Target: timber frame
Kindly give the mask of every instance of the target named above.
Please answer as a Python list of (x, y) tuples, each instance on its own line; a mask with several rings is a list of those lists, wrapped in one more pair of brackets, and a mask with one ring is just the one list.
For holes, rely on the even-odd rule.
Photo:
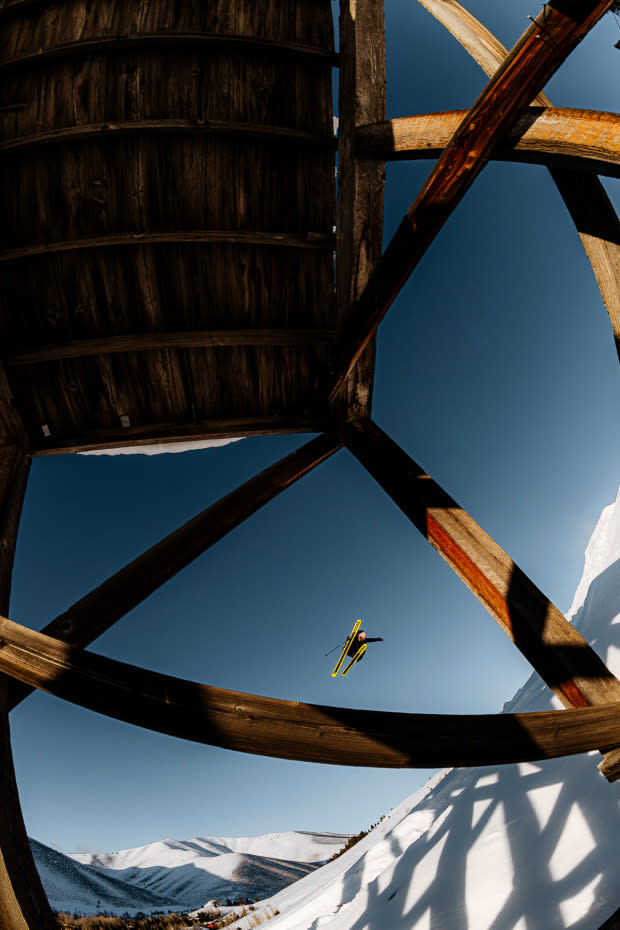
[[(0, 305), (5, 339), (0, 366), (0, 775), (0, 924), (8, 930), (51, 930), (56, 926), (29, 850), (13, 772), (8, 713), (35, 688), (136, 725), (182, 738), (268, 756), (358, 766), (409, 767), (498, 764), (600, 750), (600, 770), (610, 782), (620, 778), (620, 683), (562, 614), (461, 507), (373, 422), (371, 414), (376, 332), (390, 306), (453, 210), (491, 157), (546, 164), (577, 228), (600, 289), (620, 357), (620, 223), (597, 175), (620, 176), (620, 116), (552, 107), (542, 88), (614, 0), (552, 0), (509, 52), (455, 0), (418, 0), (461, 42), (490, 78), (469, 111), (385, 118), (385, 52), (383, 0), (340, 0), (340, 49), (333, 50), (330, 0), (291, 0), (305, 30), (291, 29), (276, 0), (235, 0), (229, 8), (264, 7), (266, 31), (236, 30), (232, 12), (223, 25), (209, 19), (209, 2), (195, 6), (196, 20), (168, 21), (167, 0), (137, 4), (135, 16), (113, 0), (97, 0), (115, 29), (95, 32), (85, 13), (83, 34), (73, 34), (73, 14), (86, 0), (56, 0), (66, 12), (56, 35), (46, 19), (47, 0), (4, 0), (0, 16), (7, 35), (0, 57), (4, 86), (0, 112), (8, 127), (0, 136), (5, 194), (14, 182), (16, 159), (23, 159), (32, 185), (43, 192), (64, 157), (84, 198), (57, 223), (20, 225), (13, 207), (0, 260), (7, 275)], [(486, 608), (566, 708), (540, 714), (463, 716), (400, 714), (309, 705), (228, 691), (127, 666), (86, 650), (99, 635), (258, 509), (342, 448), (356, 457)], [(289, 432), (320, 434), (164, 538), (36, 633), (9, 619), (10, 581), (20, 513), (32, 456), (133, 445)], [(159, 100), (138, 99), (130, 88), (117, 114), (84, 97), (78, 117), (56, 125), (44, 107), (47, 81), (67, 82), (67, 75), (101, 76), (113, 59), (126, 79), (165, 58), (173, 63), (181, 87), (174, 112), (164, 111), (170, 91), (166, 69)], [(253, 83), (283, 84), (281, 68), (294, 70), (298, 111), (262, 110), (247, 99), (245, 111), (196, 117), (189, 88), (204, 78), (197, 57), (205, 47), (224, 68), (244, 64)], [(161, 139), (185, 168), (210, 153), (216, 221), (174, 226), (174, 203), (148, 201), (145, 163), (162, 168)], [(385, 160), (423, 157), (438, 159), (386, 250), (381, 249)], [(216, 197), (229, 163), (235, 168), (241, 203), (260, 175), (257, 210), (228, 214)], [(205, 309), (185, 282), (199, 266), (225, 283)], [(104, 177), (79, 174), (103, 164), (103, 154), (128, 163), (127, 187), (114, 192)], [(339, 67), (338, 198), (332, 192), (336, 142), (331, 131), (331, 67)], [(75, 293), (77, 324), (61, 302), (74, 277), (84, 275), (84, 294)], [(26, 286), (33, 317), (16, 324), (11, 311)], [(277, 216), (267, 210), (280, 185), (282, 171), (298, 197), (281, 196)], [(132, 317), (124, 308), (132, 294), (143, 309)], [(31, 94), (38, 88), (43, 102), (34, 118)], [(269, 288), (287, 277), (281, 292)]]

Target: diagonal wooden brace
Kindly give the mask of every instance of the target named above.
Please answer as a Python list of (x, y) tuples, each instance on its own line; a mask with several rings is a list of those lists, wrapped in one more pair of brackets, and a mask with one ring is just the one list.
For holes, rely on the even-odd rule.
[[(336, 434), (323, 434), (260, 473), (177, 529), (109, 578), (45, 627), (43, 633), (75, 646), (86, 647), (122, 617), (229, 532), (305, 474), (341, 448), (342, 442)], [(13, 680), (9, 689), (9, 708), (13, 708), (32, 692), (32, 688)]]
[[(342, 427), (346, 445), (481, 602), (567, 708), (609, 704), (620, 701), (620, 683), (587, 642), (535, 585), (467, 513), (392, 440), (371, 420), (362, 420)], [(610, 781), (620, 776), (615, 749), (601, 763), (600, 769)], [(610, 747), (600, 747), (604, 753)]]

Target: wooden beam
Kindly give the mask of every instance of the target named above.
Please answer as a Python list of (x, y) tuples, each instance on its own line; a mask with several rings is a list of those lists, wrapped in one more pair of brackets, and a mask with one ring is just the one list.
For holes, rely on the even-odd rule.
[[(336, 264), (336, 299), (339, 324), (343, 324), (350, 309), (363, 290), (381, 254), (385, 168), (381, 159), (366, 157), (360, 158), (355, 145), (357, 127), (365, 123), (384, 119), (386, 74), (383, 0), (359, 0), (355, 3), (340, 0), (340, 61), (338, 125), (338, 207), (337, 224), (339, 245)], [(376, 346), (372, 340), (356, 366), (355, 376), (349, 379), (346, 391), (336, 401), (334, 414), (341, 419), (370, 415)]]
[[(592, 268), (611, 322), (618, 356), (620, 360), (620, 223), (609, 197), (598, 178), (550, 166), (551, 175), (573, 220)], [(507, 49), (477, 20), (455, 0), (419, 0), (426, 9), (445, 26), (472, 56), (490, 78), (508, 55)], [(551, 107), (551, 100), (542, 92), (532, 101), (539, 106)], [(616, 133), (615, 148), (618, 149), (618, 137)]]
[(334, 150), (337, 146), (336, 139), (332, 136), (289, 128), (241, 122), (209, 120), (174, 119), (152, 119), (148, 120), (120, 121), (76, 125), (51, 130), (28, 136), (20, 136), (3, 140), (0, 144), (0, 151), (10, 152), (68, 143), (79, 143), (96, 139), (107, 139), (121, 136), (170, 135), (224, 136), (293, 146)]
[[(564, 108), (530, 107), (519, 119), (510, 135), (493, 150), (492, 159), (531, 162), (597, 173), (612, 177), (620, 177), (620, 114)], [(464, 118), (465, 112), (460, 110), (399, 118), (359, 127), (356, 134), (357, 148), (363, 153), (389, 160), (436, 158), (448, 144)]]
[(93, 451), (159, 444), (199, 441), (210, 439), (242, 438), (248, 436), (260, 436), (322, 432), (330, 427), (329, 417), (317, 415), (311, 418), (302, 416), (256, 416), (164, 422), (113, 427), (109, 426), (98, 429), (82, 429), (78, 436), (58, 436), (52, 431), (39, 439), (32, 438), (32, 455), (37, 456)]
[(23, 683), (108, 716), (178, 738), (264, 756), (343, 765), (400, 768), (486, 765), (538, 760), (589, 751), (600, 746), (620, 742), (620, 703), (602, 707), (525, 714), (455, 715), (411, 714), (306, 704), (221, 689), (156, 673), (79, 649), (0, 617), (0, 669)]
[(331, 330), (302, 330), (288, 329), (266, 330), (250, 330), (141, 333), (99, 337), (21, 349), (6, 356), (4, 362), (7, 367), (15, 367), (65, 359), (133, 352), (156, 351), (180, 348), (211, 348), (229, 346), (289, 346), (328, 345), (334, 342), (335, 333)]
[(566, 707), (582, 707), (620, 701), (620, 683), (585, 640), (571, 625), (560, 612), (474, 520), (395, 443), (370, 420), (342, 427), (346, 445), (485, 607)]
[(333, 251), (336, 246), (336, 237), (330, 234), (312, 233), (301, 235), (255, 231), (215, 230), (206, 230), (201, 229), (163, 232), (148, 232), (114, 233), (71, 240), (32, 244), (28, 246), (0, 251), (0, 263), (41, 255), (95, 248), (105, 248), (117, 246), (136, 246), (179, 243), (258, 245), (259, 246)]
[(441, 228), (489, 159), (493, 148), (511, 129), (535, 96), (580, 41), (610, 7), (613, 0), (555, 0), (546, 4), (496, 72), (455, 133), (387, 247), (371, 278), (344, 325), (340, 340), (340, 358), (336, 371), (331, 397), (337, 394), (392, 303)]
[[(0, 926), (5, 930), (57, 930), (57, 923), (52, 913), (33, 859), (24, 824), (16, 781), (11, 746), (7, 699), (9, 681), (4, 675), (0, 675)], [(0, 445), (0, 612), (8, 613), (10, 596), (12, 572), (19, 522), (31, 461), (25, 436), (22, 432), (20, 444)]]
[(293, 56), (297, 60), (331, 67), (338, 65), (338, 55), (322, 48), (303, 44), (220, 33), (187, 33), (159, 32), (101, 36), (56, 45), (0, 59), (0, 70), (7, 70), (23, 66), (45, 64), (49, 61), (61, 58), (81, 57), (137, 49), (147, 51), (151, 48), (171, 47), (186, 50), (196, 49), (205, 53), (209, 50), (225, 53), (257, 54), (270, 56), (279, 55)]
[[(52, 5), (59, 6), (59, 0), (0, 0), (0, 17), (8, 17), (12, 14), (17, 15), (30, 8), (35, 7), (43, 7)], [(63, 0), (60, 0), (60, 5), (62, 5)]]
[[(86, 647), (117, 621), (200, 555), (271, 500), (341, 448), (342, 440), (336, 434), (325, 434), (314, 439), (251, 479), (180, 527), (108, 579), (51, 622), (44, 630), (45, 634), (79, 647)], [(30, 692), (22, 688), (19, 692), (11, 688), (10, 705), (12, 708)]]

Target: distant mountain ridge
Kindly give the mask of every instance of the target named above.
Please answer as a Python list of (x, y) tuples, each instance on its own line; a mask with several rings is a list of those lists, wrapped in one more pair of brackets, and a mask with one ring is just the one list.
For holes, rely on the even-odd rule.
[(111, 853), (65, 855), (33, 840), (31, 846), (47, 895), (54, 910), (83, 914), (107, 913), (113, 915), (191, 910), (200, 907), (210, 900), (261, 899), (269, 897), (313, 871), (342, 847), (349, 838), (349, 834), (338, 834), (289, 831), (254, 837), (197, 837), (190, 840), (165, 839), (143, 846)]

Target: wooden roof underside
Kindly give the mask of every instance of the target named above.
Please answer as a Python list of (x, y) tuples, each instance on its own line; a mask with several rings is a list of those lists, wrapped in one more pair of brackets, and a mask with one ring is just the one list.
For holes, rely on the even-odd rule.
[(335, 148), (332, 107), (333, 27), (330, 2), (262, 3), (257, 14), (250, 3), (175, 5), (161, 0), (143, 7), (111, 1), (96, 5), (67, 0), (61, 4), (11, 3), (0, 10), (0, 136), (4, 214), (0, 260), (2, 278), (0, 324), (7, 377), (34, 454), (169, 441), (323, 429), (328, 420), (327, 384), (338, 320), (334, 275), (335, 227)]

